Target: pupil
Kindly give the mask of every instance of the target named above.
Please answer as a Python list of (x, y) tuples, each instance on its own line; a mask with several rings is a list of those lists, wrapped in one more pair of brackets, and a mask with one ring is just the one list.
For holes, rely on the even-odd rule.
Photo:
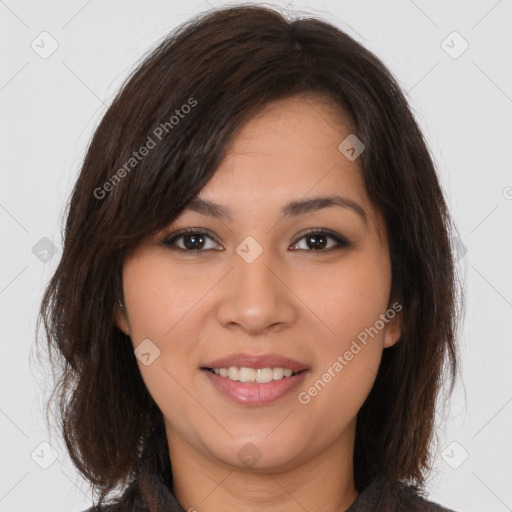
[[(325, 239), (326, 237), (322, 235), (310, 235), (307, 240), (309, 244), (311, 242), (313, 249), (321, 249), (325, 247)], [(313, 240), (318, 239), (320, 239), (319, 238), (323, 240), (323, 243), (317, 243), (313, 242)]]
[[(202, 235), (188, 235), (184, 237), (184, 243), (188, 250), (189, 249), (198, 249), (198, 246), (193, 242), (198, 240), (202, 240)], [(192, 241), (192, 243), (187, 243), (188, 239)]]

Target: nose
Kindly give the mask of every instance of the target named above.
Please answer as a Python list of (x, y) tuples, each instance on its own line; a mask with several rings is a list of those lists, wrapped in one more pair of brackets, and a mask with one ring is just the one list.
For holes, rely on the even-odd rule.
[(217, 319), (223, 327), (240, 329), (251, 335), (265, 334), (288, 327), (296, 320), (296, 299), (286, 282), (286, 274), (271, 250), (263, 250), (259, 256), (252, 262), (245, 259), (236, 252), (233, 256), (233, 267), (221, 284), (220, 294), (221, 302), (217, 310)]

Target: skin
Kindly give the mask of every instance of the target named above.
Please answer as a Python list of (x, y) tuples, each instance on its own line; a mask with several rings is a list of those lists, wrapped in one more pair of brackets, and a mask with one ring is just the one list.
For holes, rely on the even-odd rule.
[[(396, 314), (308, 404), (299, 403), (298, 393), (309, 389), (351, 345), (360, 333), (374, 324), (390, 307), (391, 272), (388, 240), (383, 219), (367, 197), (358, 160), (349, 161), (337, 147), (353, 131), (349, 116), (325, 98), (299, 96), (273, 102), (247, 123), (235, 139), (223, 162), (198, 196), (232, 208), (233, 220), (219, 219), (185, 210), (167, 230), (149, 238), (126, 260), (123, 269), (124, 308), (118, 312), (117, 326), (131, 337), (135, 348), (149, 338), (161, 353), (148, 367), (137, 360), (144, 382), (164, 416), (174, 478), (172, 490), (184, 508), (213, 511), (295, 511), (300, 509), (325, 512), (346, 510), (357, 497), (353, 472), (353, 455), (356, 415), (373, 386), (384, 348), (391, 346), (400, 338), (401, 316)], [(199, 368), (205, 363), (236, 352), (275, 353), (306, 363), (310, 369), (300, 387), (274, 402), (263, 406), (242, 405), (222, 396)], [(279, 210), (287, 202), (335, 192), (356, 202), (366, 211), (367, 223), (352, 210), (335, 206), (284, 219)], [(167, 236), (187, 227), (208, 230), (213, 236), (188, 245), (204, 252), (181, 253), (159, 243)], [(349, 240), (351, 246), (336, 248), (336, 241), (323, 234), (313, 241), (328, 244), (317, 251), (304, 235), (315, 228), (324, 228)], [(247, 236), (253, 237), (264, 250), (256, 260), (248, 264), (235, 250)], [(252, 442), (262, 457), (249, 468), (236, 455)], [(187, 240), (181, 237), (175, 243), (183, 249)]]

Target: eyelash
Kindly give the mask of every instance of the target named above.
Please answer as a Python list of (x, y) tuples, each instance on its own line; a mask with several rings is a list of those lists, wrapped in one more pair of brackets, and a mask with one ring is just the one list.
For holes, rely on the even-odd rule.
[[(169, 236), (163, 239), (160, 244), (174, 251), (185, 253), (197, 254), (203, 252), (215, 250), (217, 249), (184, 249), (176, 246), (175, 241), (186, 235), (199, 235), (207, 237), (216, 243), (217, 243), (209, 232), (201, 229), (193, 228), (187, 228)], [(315, 235), (322, 235), (335, 241), (338, 246), (331, 247), (327, 249), (320, 249), (316, 250), (310, 249), (296, 249), (300, 251), (324, 253), (339, 249), (351, 247), (351, 243), (343, 237), (335, 234), (322, 228), (318, 229), (312, 230), (302, 235), (293, 245), (297, 245), (299, 241), (308, 236)]]

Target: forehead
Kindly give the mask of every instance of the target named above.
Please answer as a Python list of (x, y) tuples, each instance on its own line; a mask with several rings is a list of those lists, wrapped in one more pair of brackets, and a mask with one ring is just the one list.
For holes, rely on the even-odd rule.
[(313, 187), (324, 187), (335, 181), (356, 193), (359, 187), (359, 193), (364, 192), (361, 170), (357, 161), (350, 161), (338, 149), (341, 142), (351, 133), (350, 121), (341, 116), (340, 108), (332, 102), (322, 98), (312, 98), (299, 96), (276, 101), (271, 103), (245, 124), (231, 143), (224, 159), (210, 183), (209, 190), (219, 192), (228, 185), (242, 188), (244, 184), (267, 186), (269, 192), (277, 187), (282, 192), (293, 189), (304, 194)]
[(367, 195), (358, 159), (350, 161), (339, 149), (339, 144), (355, 131), (352, 120), (339, 105), (324, 97), (298, 96), (272, 102), (244, 125), (230, 145), (223, 160), (213, 176), (197, 196), (202, 199), (207, 199), (225, 205), (234, 216), (261, 217), (271, 211), (280, 212), (284, 204), (301, 199), (330, 195), (341, 196), (361, 206), (368, 214), (368, 222), (377, 222), (371, 203)]
[(231, 153), (242, 153), (256, 150), (262, 153), (266, 150), (287, 150), (282, 146), (283, 142), (291, 144), (305, 143), (310, 151), (312, 147), (327, 148), (338, 147), (339, 143), (351, 133), (355, 133), (356, 129), (352, 118), (343, 107), (326, 96), (305, 94), (277, 100), (270, 102), (245, 123), (229, 148)]

